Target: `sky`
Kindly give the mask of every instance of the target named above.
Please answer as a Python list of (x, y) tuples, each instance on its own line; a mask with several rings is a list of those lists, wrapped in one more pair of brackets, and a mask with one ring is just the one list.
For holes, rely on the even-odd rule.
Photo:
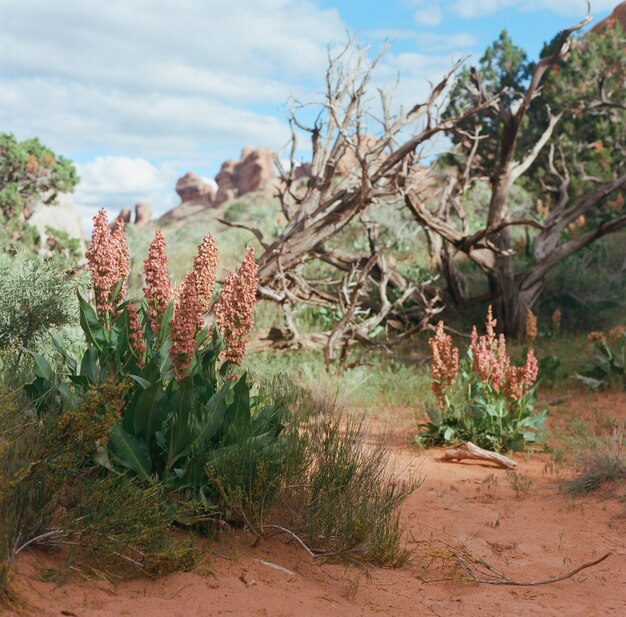
[[(376, 83), (389, 88), (399, 80), (393, 99), (408, 108), (424, 98), (431, 82), (441, 77), (456, 60), (466, 56), (474, 63), (504, 28), (532, 59), (558, 31), (579, 21), (586, 13), (586, 1), (580, 0), (0, 0), (0, 131), (12, 133), (20, 140), (36, 136), (56, 153), (75, 161), (81, 180), (74, 197), (85, 222), (102, 206), (114, 213), (139, 201), (149, 201), (158, 215), (178, 204), (175, 180), (189, 171), (212, 179), (225, 159), (238, 159), (243, 146), (265, 146), (280, 152), (290, 140), (287, 118), (290, 100), (315, 101), (322, 90), (328, 50), (340, 46), (349, 36), (377, 51), (387, 42), (391, 45), (381, 61)], [(609, 14), (618, 0), (592, 0), (593, 25)]]

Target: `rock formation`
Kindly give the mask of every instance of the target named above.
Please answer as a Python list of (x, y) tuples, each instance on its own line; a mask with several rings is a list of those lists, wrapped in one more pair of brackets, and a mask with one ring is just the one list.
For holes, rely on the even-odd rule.
[(196, 204), (203, 204), (207, 207), (212, 207), (214, 204), (215, 190), (213, 186), (193, 173), (189, 172), (178, 180), (176, 184), (176, 191), (181, 199), (181, 204), (185, 204), (189, 203)]
[(239, 161), (228, 160), (223, 163), (219, 172), (215, 178), (217, 189), (191, 172), (179, 179), (176, 185), (176, 190), (181, 199), (180, 205), (164, 214), (160, 220), (164, 221), (182, 219), (205, 209), (216, 207), (229, 200), (248, 193), (257, 191), (269, 182), (277, 178), (274, 169), (274, 155), (270, 148), (244, 148)]
[(152, 209), (151, 205), (147, 202), (140, 202), (135, 205), (135, 218), (134, 223), (135, 225), (146, 226), (151, 222), (152, 218)]
[(135, 206), (135, 218), (133, 223), (132, 216), (132, 209), (127, 207), (121, 209), (118, 215), (114, 221), (112, 221), (110, 225), (111, 229), (115, 227), (117, 220), (123, 220), (126, 225), (134, 224), (142, 226), (146, 226), (152, 221), (152, 206), (147, 202), (138, 202)]
[(611, 15), (594, 26), (590, 31), (599, 34), (603, 33), (606, 29), (612, 27), (616, 23), (621, 24), (622, 29), (626, 30), (626, 2), (623, 2), (616, 6)]

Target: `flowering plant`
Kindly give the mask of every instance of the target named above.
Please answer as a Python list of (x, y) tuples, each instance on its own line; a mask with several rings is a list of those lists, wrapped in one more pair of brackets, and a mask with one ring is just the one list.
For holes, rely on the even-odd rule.
[(479, 336), (475, 326), (472, 331), (471, 344), (465, 358), (460, 363), (458, 349), (452, 347), (451, 337), (444, 333), (444, 322), (439, 322), (435, 335), (429, 342), (433, 354), (432, 367), (432, 388), (437, 400), (437, 408), (427, 409), (430, 420), (425, 426), (423, 437), (426, 441), (450, 443), (469, 440), (480, 446), (496, 450), (522, 450), (525, 443), (535, 441), (537, 433), (545, 421), (548, 412), (535, 413), (534, 408), (538, 367), (533, 348), (529, 349), (523, 365), (517, 366), (512, 363), (507, 350), (505, 335), (496, 335), (495, 328), (497, 323), (489, 306), (486, 322), (486, 334)]
[(213, 235), (207, 234), (200, 246), (191, 271), (176, 289), (172, 288), (168, 274), (164, 238), (157, 229), (144, 264), (145, 279), (142, 302), (138, 305), (125, 298), (127, 277), (130, 271), (129, 258), (122, 223), (118, 221), (111, 232), (103, 209), (95, 218), (91, 244), (86, 255), (93, 282), (94, 304), (79, 296), (80, 319), (87, 346), (80, 363), (73, 358), (57, 338), (53, 342), (65, 361), (65, 374), (56, 376), (44, 357), (34, 354), (36, 380), (28, 387), (33, 400), (44, 401), (41, 393), (54, 391), (62, 406), (70, 406), (73, 396), (112, 379), (125, 385), (124, 403), (120, 416), (108, 439), (99, 449), (99, 461), (106, 466), (126, 468), (149, 483), (160, 481), (170, 489), (189, 489), (205, 491), (207, 486), (206, 466), (218, 458), (216, 452), (231, 445), (237, 439), (253, 439), (269, 445), (282, 430), (280, 405), (265, 407), (257, 413), (258, 402), (251, 395), (247, 376), (237, 371), (244, 358), (247, 337), (253, 324), (257, 282), (253, 249), (249, 248), (240, 267), (228, 275), (217, 299), (213, 302), (216, 283), (217, 251)]
[(591, 331), (587, 336), (588, 341), (593, 344), (595, 353), (593, 362), (588, 362), (583, 368), (582, 374), (576, 373), (572, 376), (593, 390), (608, 386), (623, 386), (626, 390), (626, 326), (618, 325), (608, 331), (608, 338), (603, 331)]

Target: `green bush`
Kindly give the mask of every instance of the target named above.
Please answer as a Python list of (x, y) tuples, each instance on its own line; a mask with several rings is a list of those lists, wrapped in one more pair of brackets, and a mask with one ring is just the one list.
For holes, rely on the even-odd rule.
[(451, 338), (443, 332), (443, 322), (439, 322), (437, 333), (430, 341), (433, 357), (432, 367), (433, 389), (438, 401), (438, 408), (426, 408), (430, 421), (424, 425), (420, 439), (427, 443), (456, 443), (469, 440), (479, 446), (497, 451), (508, 450), (522, 451), (525, 444), (534, 442), (547, 416), (547, 410), (538, 413), (534, 410), (536, 399), (537, 377), (539, 368), (532, 349), (528, 350), (523, 366), (514, 366), (509, 357), (504, 336), (496, 337), (495, 330), (496, 321), (492, 319), (490, 306), (486, 323), (487, 334), (478, 338), (475, 327), (472, 336), (472, 343), (463, 361), (459, 362), (458, 349), (452, 349)]
[(564, 485), (564, 490), (573, 495), (586, 494), (597, 490), (608, 485), (613, 485), (618, 482), (626, 479), (625, 425), (623, 421), (619, 424), (616, 420), (613, 424), (611, 436), (603, 439), (595, 438), (590, 439), (587, 435), (584, 444), (577, 444), (575, 462), (578, 474), (575, 478), (567, 481)]
[(89, 390), (81, 405), (60, 415), (52, 411), (37, 415), (17, 392), (0, 392), (0, 557), (0, 599), (9, 604), (16, 599), (11, 583), (11, 563), (20, 552), (31, 545), (59, 546), (68, 548), (67, 558), (74, 566), (111, 576), (129, 571), (159, 573), (187, 567), (194, 560), (190, 544), (167, 535), (171, 520), (164, 507), (161, 487), (146, 488), (124, 475), (112, 474), (96, 463), (120, 411), (120, 386), (108, 382)]
[(48, 332), (76, 322), (78, 318), (75, 298), (76, 290), (82, 286), (82, 277), (69, 278), (64, 268), (56, 262), (20, 256), (10, 257), (0, 254), (0, 365), (6, 378), (15, 371), (23, 357), (23, 348), (37, 346)]
[(608, 337), (602, 332), (598, 331), (588, 334), (588, 340), (594, 345), (594, 361), (586, 363), (581, 373), (575, 373), (573, 377), (594, 390), (604, 387), (621, 387), (626, 389), (626, 326), (617, 326), (609, 331)]

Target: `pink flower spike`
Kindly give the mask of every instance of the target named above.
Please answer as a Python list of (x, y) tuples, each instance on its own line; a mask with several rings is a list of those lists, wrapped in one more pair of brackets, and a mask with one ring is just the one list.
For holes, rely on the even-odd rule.
[(169, 351), (169, 355), (173, 366), (176, 380), (181, 380), (187, 375), (187, 371), (192, 361), (196, 343), (196, 336), (203, 326), (203, 314), (201, 304), (196, 289), (197, 285), (196, 272), (192, 270), (179, 286), (176, 292), (177, 297), (174, 315), (171, 323), (170, 336), (172, 344)]
[(439, 320), (435, 336), (429, 339), (429, 345), (431, 348), (433, 356), (431, 369), (432, 377), (432, 391), (442, 403), (446, 389), (453, 384), (459, 371), (459, 353), (458, 348), (452, 348), (452, 338), (444, 332), (444, 322)]
[(147, 258), (144, 262), (145, 281), (144, 286), (144, 294), (148, 306), (152, 331), (156, 338), (159, 334), (164, 313), (172, 298), (172, 289), (168, 273), (168, 261), (165, 251), (165, 241), (161, 232), (157, 229), (150, 245)]
[(198, 252), (194, 260), (193, 269), (196, 275), (196, 290), (198, 295), (201, 311), (203, 315), (208, 311), (215, 288), (216, 280), (217, 258), (217, 249), (214, 237), (211, 233), (208, 233), (198, 248)]
[(254, 250), (249, 246), (245, 257), (239, 269), (227, 275), (215, 305), (215, 318), (225, 343), (225, 347), (219, 357), (220, 361), (231, 362), (240, 366), (244, 360), (246, 345), (246, 339), (254, 324), (253, 316), (256, 303), (256, 292), (258, 283), (257, 274), (257, 267), (254, 257)]
[[(130, 269), (128, 257), (128, 251), (123, 230), (123, 222), (118, 222), (113, 233), (108, 226), (106, 211), (102, 208), (94, 218), (94, 224), (91, 242), (85, 254), (93, 283), (97, 311), (101, 317), (108, 312), (113, 312), (116, 304), (123, 299), (125, 292), (125, 282)], [(121, 280), (122, 286), (118, 297), (113, 297)]]
[(138, 358), (137, 366), (141, 369), (144, 365), (144, 355), (146, 351), (146, 345), (143, 336), (141, 326), (139, 322), (137, 309), (129, 303), (126, 308), (128, 316), (129, 332), (129, 340), (132, 348), (135, 354)]

